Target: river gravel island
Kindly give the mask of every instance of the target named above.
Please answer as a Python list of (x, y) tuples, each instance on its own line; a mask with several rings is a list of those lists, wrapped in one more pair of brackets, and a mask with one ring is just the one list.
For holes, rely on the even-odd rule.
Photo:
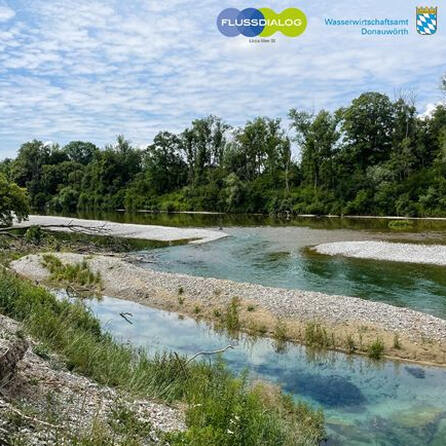
[[(289, 340), (306, 343), (308, 324), (318, 324), (332, 340), (331, 348), (346, 351), (346, 343), (354, 343), (356, 353), (367, 352), (367, 345), (378, 339), (384, 340), (385, 355), (418, 362), (446, 365), (446, 321), (427, 314), (378, 302), (369, 301), (353, 297), (324, 294), (317, 292), (266, 287), (254, 284), (154, 271), (119, 258), (100, 255), (92, 256), (70, 253), (54, 253), (63, 263), (77, 264), (85, 260), (94, 273), (100, 273), (103, 287), (102, 294), (123, 299), (131, 300), (150, 306), (215, 321), (215, 315), (224, 312), (234, 297), (240, 298), (240, 309), (241, 329), (272, 336), (279, 321), (287, 326)], [(42, 264), (42, 254), (26, 256), (11, 263), (10, 267), (20, 274), (38, 282), (50, 284), (50, 273)], [(401, 346), (395, 346), (395, 338)]]

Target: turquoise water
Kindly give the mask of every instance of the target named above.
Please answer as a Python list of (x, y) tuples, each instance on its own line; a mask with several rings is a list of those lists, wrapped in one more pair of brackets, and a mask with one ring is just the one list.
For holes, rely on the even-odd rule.
[(446, 318), (446, 276), (444, 267), (353, 259), (325, 256), (312, 253), (307, 247), (331, 241), (351, 240), (386, 239), (390, 235), (383, 233), (338, 229), (332, 230), (316, 229), (305, 227), (231, 227), (224, 230), (231, 236), (209, 244), (175, 246), (138, 253), (148, 262), (147, 267), (163, 271), (182, 273), (200, 276), (222, 278), (243, 282), (257, 283), (268, 286), (309, 290), (327, 293), (354, 296), (410, 308)]
[[(181, 319), (175, 314), (153, 309), (131, 302), (106, 297), (99, 301), (89, 301), (88, 305), (100, 320), (104, 328), (119, 340), (147, 349), (151, 352), (172, 350), (189, 355), (204, 350), (214, 350), (232, 343), (236, 348), (225, 353), (224, 357), (230, 368), (237, 372), (248, 368), (253, 377), (259, 377), (278, 384), (297, 399), (306, 401), (314, 407), (322, 407), (325, 413), (330, 445), (362, 446), (367, 445), (398, 446), (445, 446), (446, 439), (446, 369), (426, 367), (391, 361), (374, 362), (366, 358), (331, 352), (322, 354), (314, 353), (302, 346), (288, 345), (283, 352), (278, 352), (275, 343), (268, 339), (253, 340), (245, 335), (236, 340), (215, 332), (204, 323), (199, 323), (189, 318)], [(120, 311), (133, 313), (132, 326), (119, 316)]]

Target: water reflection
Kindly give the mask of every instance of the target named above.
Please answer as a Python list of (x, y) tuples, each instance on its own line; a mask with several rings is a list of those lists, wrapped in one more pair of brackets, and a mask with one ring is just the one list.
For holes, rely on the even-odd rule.
[(308, 244), (312, 245), (328, 241), (360, 239), (368, 236), (357, 232), (312, 230), (307, 228), (233, 228), (229, 230), (231, 237), (208, 244), (178, 246), (147, 251), (137, 254), (150, 260), (148, 267), (163, 271), (183, 273), (200, 276), (221, 278), (244, 282), (258, 283), (267, 286), (318, 291), (330, 294), (349, 295), (415, 309), (441, 317), (446, 318), (446, 275), (443, 268), (434, 266), (385, 262), (318, 255), (308, 249)]
[[(254, 378), (261, 378), (280, 385), (296, 398), (324, 409), (330, 439), (328, 444), (361, 446), (373, 444), (388, 446), (444, 446), (446, 435), (446, 370), (433, 367), (424, 367), (392, 361), (375, 362), (362, 357), (350, 356), (334, 352), (312, 352), (301, 346), (288, 344), (282, 353), (277, 353), (273, 340), (263, 339), (254, 340), (244, 334), (235, 340), (222, 333), (215, 332), (207, 325), (188, 318), (179, 319), (178, 315), (142, 306), (138, 304), (105, 297), (100, 301), (89, 301), (88, 304), (106, 329), (120, 340), (153, 352), (170, 350), (189, 355), (202, 350), (214, 350), (233, 342), (236, 348), (225, 353), (224, 357), (228, 365), (236, 372), (242, 372), (247, 368)], [(132, 326), (119, 316), (120, 311), (134, 314)]]

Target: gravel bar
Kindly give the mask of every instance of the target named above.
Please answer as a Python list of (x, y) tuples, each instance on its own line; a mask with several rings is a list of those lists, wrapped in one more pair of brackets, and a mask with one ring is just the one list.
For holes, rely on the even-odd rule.
[(313, 248), (318, 253), (332, 256), (339, 255), (356, 258), (367, 259), (423, 264), (430, 264), (442, 266), (446, 266), (446, 245), (427, 245), (404, 243), (395, 243), (380, 241), (348, 241), (346, 242), (340, 242), (326, 243), (318, 245)]
[[(222, 231), (218, 231), (199, 228), (181, 228), (151, 225), (147, 225), (120, 223), (100, 220), (88, 220), (72, 218), (47, 216), (39, 216), (31, 215), (28, 220), (20, 223), (16, 223), (14, 227), (21, 228), (36, 225), (44, 226), (53, 225), (65, 225), (63, 226), (75, 225), (84, 228), (86, 233), (90, 232), (95, 235), (103, 235), (96, 230), (100, 229), (106, 236), (112, 236), (125, 238), (172, 242), (184, 240), (188, 240), (192, 243), (198, 244), (217, 240), (228, 235)], [(71, 232), (70, 227), (51, 227), (53, 231)]]
[[(66, 263), (80, 263), (85, 257), (91, 269), (101, 274), (105, 294), (115, 297), (135, 300), (148, 305), (154, 304), (161, 292), (178, 295), (178, 290), (182, 288), (185, 294), (209, 304), (218, 302), (227, 303), (235, 296), (245, 299), (252, 299), (278, 317), (296, 318), (301, 321), (323, 321), (334, 325), (348, 323), (371, 324), (384, 330), (399, 333), (413, 340), (427, 339), (442, 343), (446, 342), (446, 321), (442, 319), (406, 308), (395, 307), (384, 303), (364, 300), (359, 298), (325, 294), (317, 292), (266, 287), (256, 284), (242, 283), (221, 279), (197, 277), (188, 275), (159, 272), (132, 264), (115, 257), (97, 256), (91, 257), (70, 253), (54, 254)], [(30, 255), (11, 263), (11, 267), (19, 273), (38, 281), (46, 281), (49, 277), (49, 273), (41, 264), (41, 255)]]

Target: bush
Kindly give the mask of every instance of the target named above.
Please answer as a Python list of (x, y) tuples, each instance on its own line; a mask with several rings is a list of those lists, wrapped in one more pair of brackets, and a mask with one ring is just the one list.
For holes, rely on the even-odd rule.
[(41, 244), (45, 237), (45, 233), (44, 232), (40, 226), (31, 226), (25, 233), (24, 238), (27, 243), (31, 243), (38, 246)]
[(329, 337), (325, 328), (318, 323), (314, 322), (310, 322), (306, 324), (305, 333), (305, 341), (308, 346), (313, 347), (323, 348), (324, 347), (329, 347), (330, 343)]
[(49, 270), (51, 274), (50, 279), (51, 280), (58, 283), (67, 283), (72, 285), (76, 285), (94, 287), (96, 286), (100, 288), (101, 284), (101, 277), (99, 272), (95, 274), (90, 269), (86, 260), (84, 259), (81, 263), (72, 265), (69, 264), (65, 265), (56, 257), (53, 255), (47, 254), (43, 256), (42, 265)]
[(240, 305), (240, 299), (237, 297), (233, 297), (225, 312), (224, 316), (224, 320), (225, 328), (230, 332), (236, 331), (240, 329), (240, 321), (239, 317)]
[(384, 344), (382, 340), (378, 338), (369, 346), (368, 350), (368, 354), (369, 358), (377, 360), (379, 360), (382, 356), (384, 352)]

